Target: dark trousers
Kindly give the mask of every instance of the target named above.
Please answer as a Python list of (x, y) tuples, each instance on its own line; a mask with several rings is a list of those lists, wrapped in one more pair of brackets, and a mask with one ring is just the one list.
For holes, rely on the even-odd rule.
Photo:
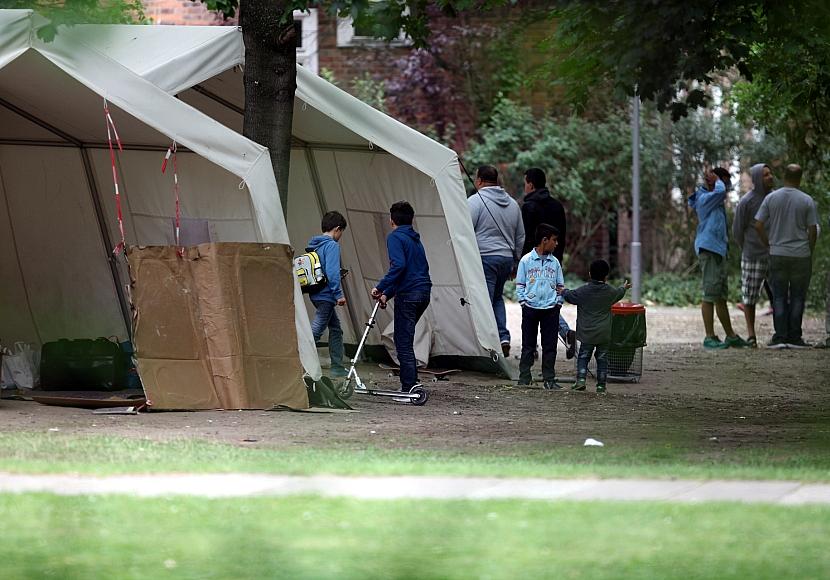
[(418, 382), (417, 369), (417, 363), (414, 351), (414, 343), (415, 329), (418, 321), (428, 306), (430, 301), (429, 293), (414, 292), (398, 294), (394, 297), (394, 342), (400, 367), (400, 378), (402, 391), (407, 392)]
[(587, 375), (588, 365), (593, 351), (596, 361), (596, 377), (598, 385), (605, 385), (607, 381), (608, 367), (608, 345), (593, 345), (581, 342), (577, 362), (577, 379), (585, 379)]
[(555, 377), (555, 364), (557, 352), (557, 337), (559, 322), (560, 307), (545, 309), (536, 309), (526, 306), (522, 306), (522, 346), (519, 370), (519, 382), (531, 382), (531, 371), (537, 346), (537, 334), (541, 329), (542, 361), (542, 372), (544, 381), (553, 381)]
[(789, 257), (770, 255), (770, 283), (773, 295), (773, 319), (775, 332), (773, 339), (787, 343), (800, 341), (802, 337), (802, 319), (812, 272), (812, 259), (808, 257)]

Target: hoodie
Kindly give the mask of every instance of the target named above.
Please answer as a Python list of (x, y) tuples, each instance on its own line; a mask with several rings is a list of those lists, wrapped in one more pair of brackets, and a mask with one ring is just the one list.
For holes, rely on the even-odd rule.
[(308, 242), (307, 251), (316, 251), (321, 261), (322, 266), (328, 280), (328, 285), (318, 292), (309, 294), (310, 300), (334, 303), (343, 296), (340, 271), (341, 267), (340, 250), (339, 243), (329, 236), (325, 235), (316, 235)]
[(411, 225), (402, 225), (397, 227), (387, 236), (387, 250), (390, 263), (390, 268), (382, 280), (375, 286), (390, 299), (397, 294), (415, 292), (429, 294), (432, 286), (429, 274), (429, 267), (420, 237)]
[(481, 257), (494, 256), (512, 257), (517, 260), (521, 257), (520, 253), (523, 247), (525, 235), (521, 211), (517, 202), (500, 186), (484, 187), (467, 199)]
[(750, 175), (753, 185), (753, 189), (743, 196), (736, 207), (733, 225), (733, 237), (742, 250), (742, 257), (747, 260), (756, 261), (768, 258), (769, 250), (761, 241), (758, 234), (753, 225), (753, 221), (767, 193), (763, 181), (763, 169), (768, 166), (764, 164), (755, 164), (750, 169)]
[(542, 188), (530, 192), (525, 195), (521, 210), (525, 235), (525, 240), (522, 250), (523, 257), (533, 249), (536, 228), (542, 223), (546, 223), (555, 227), (559, 230), (558, 242), (553, 254), (561, 263), (563, 259), (566, 239), (566, 217), (565, 210), (562, 204), (551, 196), (548, 188)]
[(696, 212), (699, 220), (695, 242), (695, 250), (698, 256), (703, 249), (726, 257), (728, 244), (727, 222), (724, 202), (726, 195), (726, 186), (719, 178), (715, 183), (713, 191), (709, 191), (702, 186), (689, 198), (688, 203)]

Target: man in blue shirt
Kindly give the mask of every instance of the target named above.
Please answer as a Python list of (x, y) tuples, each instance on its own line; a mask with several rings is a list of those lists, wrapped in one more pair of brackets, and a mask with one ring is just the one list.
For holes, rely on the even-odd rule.
[[(705, 349), (724, 349), (730, 347), (744, 347), (748, 344), (736, 334), (732, 327), (726, 300), (728, 294), (727, 263), (727, 251), (728, 245), (726, 212), (724, 203), (729, 183), (728, 172), (721, 167), (705, 173), (705, 185), (700, 187), (690, 196), (688, 203), (696, 212), (699, 220), (695, 242), (695, 250), (697, 254), (702, 275), (703, 289), (701, 308), (706, 335), (703, 344)], [(726, 334), (726, 339), (722, 342), (716, 335), (714, 329), (714, 318), (715, 310)]]

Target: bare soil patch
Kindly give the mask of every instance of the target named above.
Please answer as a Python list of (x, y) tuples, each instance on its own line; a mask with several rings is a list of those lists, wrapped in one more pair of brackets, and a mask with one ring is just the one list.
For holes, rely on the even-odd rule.
[[(367, 446), (503, 453), (519, 448), (544, 448), (563, 445), (581, 445), (586, 437), (594, 437), (612, 445), (649, 446), (667, 444), (688, 447), (692, 452), (717, 455), (736, 448), (777, 448), (783, 452), (811, 444), (816, 436), (827, 442), (830, 418), (830, 350), (801, 350), (734, 349), (712, 352), (701, 349), (702, 322), (696, 308), (648, 308), (649, 345), (645, 350), (643, 380), (634, 384), (610, 384), (607, 396), (586, 393), (542, 391), (539, 387), (521, 388), (492, 376), (468, 372), (459, 373), (446, 382), (426, 383), (432, 395), (423, 408), (356, 394), (350, 401), (358, 412), (310, 413), (239, 411), (145, 413), (135, 416), (101, 416), (82, 409), (43, 406), (30, 402), (3, 400), (0, 404), (0, 418), (4, 430), (42, 432), (57, 428), (62, 434), (101, 434), (166, 440), (184, 438), (280, 448), (342, 446), (351, 448)], [(375, 365), (364, 365), (361, 376), (380, 385), (394, 386), (396, 380)], [(823, 319), (805, 319), (805, 339), (814, 342), (823, 339)], [(573, 361), (566, 361), (560, 347), (558, 374), (573, 374)], [(771, 318), (760, 317), (759, 339), (771, 336)], [(510, 322), (518, 338), (518, 322), (511, 304)], [(743, 331), (742, 315), (736, 311), (734, 327)], [(566, 318), (573, 320), (576, 313), (566, 309)]]

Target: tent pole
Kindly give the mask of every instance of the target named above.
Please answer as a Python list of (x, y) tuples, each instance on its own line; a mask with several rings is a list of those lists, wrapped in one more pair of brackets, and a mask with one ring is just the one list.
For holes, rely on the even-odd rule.
[(84, 171), (88, 184), (88, 188), (102, 239), (105, 246), (105, 251), (118, 298), (119, 304), (126, 328), (128, 338), (132, 341), (133, 337), (130, 312), (130, 308), (121, 284), (116, 259), (112, 253), (113, 244), (106, 223), (100, 199), (100, 195), (95, 178), (88, 149), (81, 145), (80, 151), (84, 167)]

